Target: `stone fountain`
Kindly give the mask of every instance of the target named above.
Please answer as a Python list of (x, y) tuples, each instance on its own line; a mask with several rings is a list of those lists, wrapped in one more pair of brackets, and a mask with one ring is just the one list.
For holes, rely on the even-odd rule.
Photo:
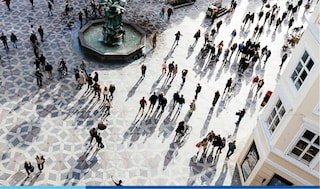
[(85, 54), (93, 56), (101, 60), (112, 60), (127, 61), (132, 59), (136, 59), (143, 55), (143, 53), (146, 41), (146, 35), (144, 31), (138, 26), (134, 24), (125, 22), (122, 20), (122, 16), (125, 10), (126, 0), (101, 0), (100, 4), (104, 6), (105, 19), (91, 20), (84, 26), (80, 29), (79, 34), (79, 38), (80, 44)]

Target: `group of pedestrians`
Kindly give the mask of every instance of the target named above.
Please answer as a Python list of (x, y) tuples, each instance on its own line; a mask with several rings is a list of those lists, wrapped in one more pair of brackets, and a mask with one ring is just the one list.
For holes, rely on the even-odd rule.
[[(224, 55), (223, 62), (226, 62), (238, 48), (237, 56), (241, 55), (238, 72), (243, 73), (249, 66), (253, 66), (257, 61), (265, 56), (264, 64), (271, 57), (271, 50), (266, 47), (261, 49), (261, 53), (259, 53), (260, 47), (259, 36), (263, 33), (265, 22), (270, 25), (275, 24), (275, 31), (280, 27), (283, 20), (289, 15), (288, 24), (288, 29), (291, 28), (294, 22), (294, 16), (296, 9), (289, 3), (286, 11), (282, 15), (277, 18), (279, 11), (279, 6), (272, 6), (272, 9), (265, 12), (263, 10), (258, 13), (258, 22), (254, 29), (253, 42), (249, 39), (246, 43), (243, 42), (238, 45), (233, 42), (237, 34), (236, 28), (232, 31), (230, 43), (233, 45), (226, 49)], [(112, 84), (103, 88), (99, 84), (98, 72), (95, 72), (93, 77), (89, 74), (87, 74), (85, 61), (80, 64), (80, 71), (75, 71), (76, 79), (79, 84), (79, 90), (86, 82), (88, 85), (88, 90), (94, 92), (94, 97), (98, 96), (99, 101), (102, 93), (103, 95), (103, 100), (106, 104), (108, 114), (110, 114), (110, 102), (113, 97), (113, 93), (116, 87)], [(52, 80), (52, 73), (53, 67), (47, 63), (45, 56), (40, 53), (39, 41), (35, 33), (33, 31), (29, 36), (33, 46), (33, 50), (36, 57), (35, 61), (37, 82), (38, 86), (41, 87), (43, 74), (41, 68), (48, 73), (48, 77)], [(214, 37), (218, 32), (222, 24), (222, 20), (216, 23), (216, 28), (211, 29), (210, 40), (208, 36), (205, 45), (210, 55), (218, 62), (224, 46), (222, 41), (217, 45), (214, 44)], [(213, 152), (215, 147), (218, 147), (216, 154), (219, 154), (226, 144), (226, 138), (216, 134), (212, 131), (201, 142), (201, 147), (205, 153), (211, 143)], [(167, 100), (163, 92), (158, 95), (154, 92), (149, 98), (149, 108), (152, 112), (155, 105), (158, 101), (158, 107), (163, 112), (167, 104)], [(179, 112), (185, 103), (184, 96), (177, 91), (173, 96), (174, 104), (173, 109), (177, 103)], [(196, 108), (196, 100), (201, 90), (202, 86), (198, 83), (195, 92), (195, 96), (191, 102), (189, 111), (193, 112)], [(178, 71), (178, 65), (173, 62), (168, 65), (168, 73), (167, 77), (175, 76)], [(95, 138), (99, 147), (103, 146), (101, 136), (95, 131), (90, 130), (91, 142)], [(164, 19), (166, 11), (168, 22), (173, 13), (171, 8), (166, 10), (163, 6), (160, 13), (160, 17)], [(248, 21), (254, 23), (254, 13), (249, 12), (244, 19), (244, 28)], [(235, 141), (229, 142), (229, 149), (227, 155), (227, 159), (231, 156), (235, 149)], [(140, 106), (140, 110), (144, 115), (144, 110), (147, 105), (147, 101), (144, 96), (139, 102)], [(9, 38), (14, 48), (18, 48), (17, 43), (18, 39), (13, 32)], [(36, 160), (40, 171), (42, 170), (45, 159), (41, 156), (37, 156)], [(29, 176), (34, 169), (29, 161), (25, 161), (25, 168)], [(233, 82), (231, 77), (227, 83), (223, 93), (231, 91)], [(3, 32), (0, 38), (3, 42), (4, 48), (9, 49), (7, 42), (8, 38)], [(220, 95), (219, 89), (214, 94), (212, 105), (215, 106), (219, 99)], [(61, 59), (59, 66), (68, 74), (68, 69), (65, 60)], [(43, 28), (39, 25), (38, 32), (40, 36), (40, 41), (44, 43), (44, 33)], [(185, 83), (188, 70), (183, 69), (181, 73), (182, 81), (182, 85)], [(182, 35), (179, 30), (175, 35), (175, 39), (174, 44), (178, 45), (180, 38)], [(91, 4), (92, 10), (92, 14), (96, 15), (96, 11), (99, 11), (94, 0)], [(236, 123), (238, 125), (245, 114), (245, 109), (238, 112), (239, 119)], [(142, 76), (145, 77), (147, 67), (143, 64), (141, 67)], [(263, 78), (258, 81), (257, 93), (264, 83), (264, 82)], [(48, 15), (52, 15), (52, 3), (48, 0), (48, 6), (49, 10)], [(288, 55), (284, 54), (280, 66), (280, 70), (283, 64), (286, 60)], [(200, 30), (193, 36), (197, 42), (200, 37)], [(166, 74), (167, 70), (166, 62), (162, 66), (162, 72)], [(259, 27), (259, 21), (265, 15), (264, 24)], [(10, 11), (10, 0), (5, 0), (7, 6)], [(84, 10), (85, 16), (87, 20), (88, 10)], [(82, 23), (82, 11), (79, 15), (79, 19)], [(302, 0), (299, 0), (297, 10), (301, 5)], [(311, 6), (308, 1), (305, 7)], [(32, 1), (32, 8), (34, 6)]]
[(99, 75), (97, 71), (93, 72), (93, 74), (87, 74), (86, 66), (86, 62), (84, 60), (80, 63), (79, 67), (81, 71), (78, 70), (75, 75), (76, 79), (78, 83), (78, 89), (81, 89), (84, 84), (87, 83), (87, 90), (83, 93), (88, 95), (86, 96), (89, 96), (94, 93), (93, 98), (97, 98), (97, 102), (98, 101), (102, 100), (101, 104), (98, 109), (103, 119), (107, 118), (111, 113), (110, 112), (112, 105), (112, 101), (114, 97), (114, 93), (116, 89), (115, 85), (112, 82), (110, 85), (106, 85), (102, 87), (99, 81)]
[[(231, 34), (231, 37), (228, 48), (225, 49), (223, 60), (223, 64), (229, 61), (234, 53), (236, 54), (235, 61), (239, 56), (237, 74), (242, 75), (249, 68), (253, 69), (256, 63), (263, 61), (265, 66), (272, 54), (271, 49), (266, 45), (262, 48), (259, 39), (263, 32), (264, 25), (268, 22), (269, 26), (275, 25), (275, 30), (277, 30), (288, 14), (286, 11), (278, 17), (280, 9), (280, 7), (276, 4), (264, 13), (263, 8), (258, 14), (257, 25), (255, 26), (253, 35), (251, 39), (248, 39), (239, 43), (233, 42), (237, 35), (237, 29), (234, 29)], [(202, 58), (209, 57), (209, 60), (219, 61), (219, 57), (222, 53), (224, 47), (223, 40), (218, 43), (218, 45), (215, 45), (214, 40), (223, 22), (219, 21), (214, 28), (211, 29), (211, 33), (206, 33), (204, 46), (201, 50), (202, 55)], [(232, 92), (239, 81), (241, 81), (241, 77), (234, 80), (231, 77), (227, 82), (223, 94)], [(246, 27), (246, 24), (250, 21), (248, 28), (254, 23), (256, 13), (248, 12), (243, 21), (244, 25), (239, 29), (242, 30)], [(245, 115), (246, 109), (244, 108), (235, 113), (239, 117), (235, 124), (238, 126)], [(230, 141), (229, 148), (227, 155), (227, 159), (232, 155), (235, 149), (235, 141)], [(264, 84), (264, 78), (258, 78), (254, 83), (257, 85), (256, 95)], [(212, 104), (213, 108), (217, 103), (221, 95), (218, 89), (214, 94)], [(180, 39), (181, 34), (179, 30), (175, 35), (175, 39), (174, 44), (178, 44)], [(201, 35), (201, 34), (199, 29), (193, 36), (196, 43)], [(179, 102), (179, 91), (174, 94), (174, 105)], [(292, 13), (288, 21), (288, 27), (290, 28), (293, 23), (293, 19), (291, 19), (295, 13)], [(280, 66), (280, 70), (289, 55), (284, 54)], [(195, 100), (201, 90), (200, 83), (196, 88)], [(166, 62), (164, 62), (162, 66), (162, 72), (166, 74)], [(265, 15), (264, 23), (260, 25), (259, 21), (263, 18), (263, 15)], [(185, 76), (181, 75), (183, 80), (182, 85), (185, 81)], [(203, 139), (204, 145), (208, 139)]]
[[(41, 173), (44, 168), (45, 159), (43, 155), (36, 155), (35, 159), (37, 164), (38, 170), (39, 168), (39, 173)], [(29, 178), (31, 174), (32, 173), (36, 170), (33, 169), (35, 169), (31, 162), (27, 160), (26, 160), (24, 164), (24, 168), (25, 168), (27, 174), (27, 178)]]
[(173, 14), (173, 10), (170, 6), (166, 11), (166, 8), (164, 7), (162, 7), (159, 14), (160, 18), (165, 19), (165, 15), (167, 12), (167, 21), (170, 21), (170, 19)]
[[(208, 155), (208, 161), (210, 157), (211, 159), (211, 160), (214, 164), (221, 153), (222, 153), (222, 149), (224, 149), (226, 145), (227, 141), (225, 137), (221, 137), (220, 134), (215, 134), (213, 130), (211, 130), (206, 136), (206, 137), (196, 144), (196, 146), (198, 149), (196, 156), (196, 158), (197, 160), (200, 153), (200, 158), (206, 158), (207, 156)], [(228, 143), (228, 150), (226, 154), (226, 158), (225, 158), (227, 161), (234, 152), (236, 148), (236, 140), (230, 139), (230, 140)], [(216, 147), (217, 147), (214, 158), (213, 156), (215, 148)], [(211, 148), (211, 152), (208, 154), (209, 150), (210, 152), (209, 148)]]
[[(4, 32), (2, 32), (0, 38), (1, 42), (2, 41), (4, 47), (8, 52), (9, 50), (8, 41), (8, 37), (6, 36)], [(18, 48), (17, 44), (18, 40), (17, 36), (13, 33), (11, 33), (10, 38), (10, 40), (12, 44), (13, 48)]]
[(102, 141), (101, 133), (97, 131), (99, 130), (98, 129), (94, 127), (95, 128), (90, 129), (89, 131), (90, 137), (90, 141), (89, 146), (93, 145), (92, 144), (94, 138), (96, 142), (95, 144), (97, 144), (97, 148), (100, 149), (104, 148), (104, 145)]
[(197, 158), (201, 153), (200, 157), (203, 158), (207, 157), (208, 152), (210, 151), (209, 149), (211, 146), (211, 151), (209, 154), (209, 158), (211, 155), (211, 157), (213, 156), (215, 147), (217, 147), (217, 149), (215, 153), (215, 159), (222, 153), (222, 149), (225, 147), (226, 143), (226, 138), (221, 136), (220, 134), (216, 134), (212, 129), (206, 136), (206, 137), (196, 144), (196, 147), (199, 149), (196, 155), (197, 155)]

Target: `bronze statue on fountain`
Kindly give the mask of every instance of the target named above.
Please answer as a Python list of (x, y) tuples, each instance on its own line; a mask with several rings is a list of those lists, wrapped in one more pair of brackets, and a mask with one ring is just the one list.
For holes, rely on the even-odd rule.
[(100, 4), (104, 5), (105, 19), (105, 23), (103, 27), (103, 38), (104, 42), (107, 46), (111, 46), (120, 45), (125, 35), (125, 30), (123, 29), (122, 16), (125, 10), (124, 8), (126, 4), (126, 0), (101, 0)]

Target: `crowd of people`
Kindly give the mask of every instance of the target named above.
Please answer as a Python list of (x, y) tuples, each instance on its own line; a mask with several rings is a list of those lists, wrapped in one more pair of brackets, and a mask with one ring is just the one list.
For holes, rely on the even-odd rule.
[[(300, 0), (295, 4), (287, 0), (286, 7), (281, 14), (280, 9), (276, 2), (271, 5), (268, 1), (262, 0), (262, 6), (259, 12), (248, 12), (243, 19), (243, 24), (238, 28), (234, 28), (230, 35), (230, 39), (225, 39), (217, 42), (215, 40), (224, 21), (217, 19), (214, 13), (211, 20), (210, 32), (204, 34), (204, 43), (199, 53), (198, 59), (204, 61), (208, 60), (212, 64), (218, 64), (220, 61), (223, 66), (229, 65), (232, 60), (237, 63), (237, 76), (233, 78), (228, 79), (224, 89), (218, 89), (214, 94), (212, 103), (212, 107), (215, 107), (221, 96), (220, 91), (223, 90), (222, 97), (226, 93), (232, 93), (240, 77), (248, 70), (253, 70), (257, 63), (263, 62), (265, 67), (270, 57), (273, 55), (267, 44), (261, 44), (260, 37), (266, 30), (273, 29), (274, 33), (278, 31), (280, 27), (287, 27), (288, 32), (292, 28), (295, 22), (295, 15), (298, 13), (303, 2)], [(87, 88), (85, 92), (88, 96), (93, 95), (98, 101), (102, 100), (99, 110), (104, 118), (110, 115), (111, 103), (113, 99), (113, 95), (116, 89), (114, 84), (107, 85), (102, 87), (98, 72), (88, 73), (87, 63), (83, 60), (77, 67), (73, 69), (79, 91), (87, 83)], [(38, 87), (42, 87), (44, 74), (46, 72), (49, 80), (53, 80), (53, 72), (54, 68), (47, 60), (41, 47), (41, 43), (45, 43), (45, 34), (44, 29), (40, 24), (36, 30), (31, 23), (29, 37), (34, 54), (35, 75)], [(151, 91), (151, 96), (147, 99), (144, 95), (139, 101), (139, 108), (138, 113), (141, 113), (141, 118), (145, 113), (145, 108), (149, 105), (146, 115), (153, 113), (154, 107), (162, 113), (165, 111), (168, 103), (166, 92), (161, 91), (158, 93)], [(204, 139), (195, 145), (199, 148), (197, 155), (206, 156), (208, 153), (212, 155), (216, 146), (216, 155), (221, 153), (227, 142), (226, 138), (214, 133), (214, 131), (210, 131)], [(172, 97), (173, 103), (168, 109), (168, 113), (178, 117), (181, 111), (183, 106), (186, 102), (185, 95), (180, 92), (186, 81), (188, 70), (182, 69), (181, 74), (182, 81), (180, 90), (175, 92)], [(84, 15), (87, 22), (90, 18), (90, 14), (94, 17), (103, 16), (102, 6), (94, 0), (90, 2), (91, 11), (86, 7), (79, 11), (78, 15), (81, 27)], [(178, 64), (173, 61), (167, 64), (166, 59), (161, 66), (161, 73), (166, 76), (166, 80), (172, 80), (167, 83), (167, 87), (171, 84), (178, 73)], [(202, 89), (206, 87), (198, 83), (195, 87), (195, 95), (190, 98), (189, 107), (187, 113), (190, 117), (196, 109), (196, 102)], [(56, 69), (59, 73), (59, 79), (63, 79), (69, 72), (66, 60), (62, 57)], [(103, 148), (102, 138), (95, 128), (90, 130), (90, 145), (94, 139), (98, 142), (98, 147)], [(264, 84), (264, 78), (256, 74), (252, 79), (252, 88), (257, 85), (256, 96)], [(171, 8), (166, 10), (163, 6), (159, 14), (160, 18), (164, 19), (166, 12), (168, 22), (173, 13)], [(238, 41), (237, 37), (241, 33), (250, 31), (253, 28), (253, 33), (250, 39)], [(227, 160), (233, 153), (236, 148), (235, 144), (235, 140), (229, 142), (229, 148), (226, 156)], [(247, 109), (243, 108), (235, 113), (239, 117), (236, 124), (238, 127), (245, 114)], [(8, 38), (3, 31), (0, 38), (5, 49), (9, 51)], [(36, 159), (40, 172), (42, 170), (45, 160), (43, 156), (37, 156)], [(178, 46), (180, 40), (183, 35), (179, 30), (174, 35), (174, 45)], [(12, 32), (10, 38), (13, 48), (17, 48), (18, 37)], [(29, 176), (34, 169), (30, 162), (26, 161), (24, 166)], [(281, 70), (289, 55), (288, 53), (283, 53), (279, 66)], [(147, 66), (143, 63), (140, 67), (142, 80), (146, 76)], [(53, 0), (48, 1), (48, 16), (53, 16), (52, 9)], [(202, 34), (199, 28), (194, 35), (195, 43), (197, 43)], [(65, 0), (65, 14), (68, 15), (71, 8), (68, 0)], [(237, 5), (237, 1), (231, 0), (230, 9), (233, 12)], [(304, 6), (304, 13), (309, 9), (312, 2), (308, 0)], [(293, 27), (292, 32), (302, 32), (303, 26)], [(157, 34), (154, 34), (153, 44), (153, 48), (156, 48), (156, 38)], [(10, 0), (4, 0), (7, 6), (10, 12)], [(181, 127), (175, 132), (182, 132)], [(229, 40), (228, 45), (223, 43)], [(176, 105), (178, 109), (174, 112)], [(220, 60), (221, 55), (224, 57)]]

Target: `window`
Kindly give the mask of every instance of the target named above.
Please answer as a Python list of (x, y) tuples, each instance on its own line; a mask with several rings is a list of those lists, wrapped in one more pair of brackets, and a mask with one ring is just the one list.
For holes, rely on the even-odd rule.
[(268, 186), (292, 186), (293, 184), (289, 181), (282, 177), (276, 174), (272, 177), (272, 178), (268, 184)]
[(250, 175), (252, 171), (258, 162), (259, 158), (259, 155), (256, 147), (255, 142), (253, 142), (249, 150), (249, 151), (243, 161), (241, 165), (241, 168), (244, 180), (248, 180), (247, 179)]
[(319, 151), (319, 135), (316, 134), (308, 130), (305, 130), (303, 134), (298, 140), (298, 141), (295, 145), (290, 152), (290, 155), (300, 161), (307, 165), (309, 165), (312, 160), (316, 157)]
[(305, 80), (310, 72), (314, 64), (313, 60), (310, 57), (307, 51), (305, 51), (298, 64), (291, 76), (291, 80), (292, 80), (294, 84), (297, 89), (298, 90), (299, 90)]
[(268, 128), (271, 133), (273, 133), (276, 128), (280, 122), (280, 121), (286, 112), (286, 111), (282, 102), (279, 98), (275, 106), (272, 110), (270, 114), (267, 119)]

